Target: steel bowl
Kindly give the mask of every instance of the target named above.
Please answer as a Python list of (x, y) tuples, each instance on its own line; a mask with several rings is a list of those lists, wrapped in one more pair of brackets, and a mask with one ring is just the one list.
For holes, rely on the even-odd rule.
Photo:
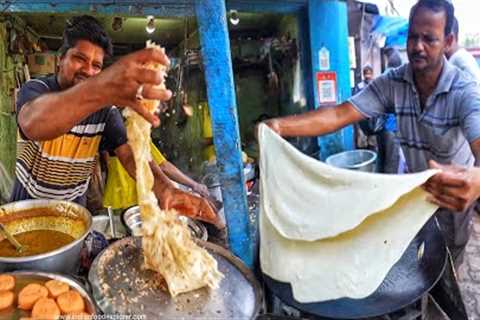
[[(127, 229), (132, 236), (141, 236), (141, 231), (142, 223), (139, 206), (134, 206), (125, 211), (122, 215), (122, 219)], [(204, 225), (199, 222), (195, 220), (185, 216), (179, 215), (179, 219), (180, 219), (186, 222), (190, 229), (192, 234), (194, 237), (207, 242), (208, 236), (207, 230)]]
[(357, 149), (359, 150), (354, 150), (346, 151), (332, 155), (327, 158), (325, 162), (330, 165), (341, 168), (360, 171), (369, 172), (375, 172), (376, 168), (377, 154), (370, 150)]
[[(14, 290), (17, 296), (20, 290), (28, 284), (35, 283), (43, 284), (50, 280), (58, 280), (67, 284), (81, 295), (85, 303), (85, 312), (92, 314), (96, 314), (98, 313), (96, 305), (92, 297), (79, 282), (70, 277), (63, 275), (53, 273), (49, 273), (32, 271), (17, 271), (9, 273), (16, 278), (16, 282)], [(0, 320), (26, 319), (30, 316), (30, 311), (26, 311), (15, 308), (0, 311)]]
[[(36, 255), (21, 257), (0, 257), (0, 272), (20, 270), (30, 270), (65, 273), (75, 273), (78, 269), (80, 258), (80, 253), (84, 240), (89, 233), (92, 227), (92, 217), (89, 211), (76, 203), (58, 200), (25, 200), (7, 204), (0, 207), (0, 222), (4, 224), (8, 231), (14, 234), (27, 231), (50, 228), (70, 234), (74, 237), (74, 241), (64, 246), (49, 252)], [(51, 219), (52, 224), (51, 228), (47, 223), (43, 224), (41, 228), (33, 223), (35, 221), (32, 217), (45, 217), (46, 220)], [(72, 218), (81, 222), (74, 225), (59, 225), (57, 221), (62, 221), (61, 217)], [(63, 219), (66, 221), (72, 220), (70, 219)]]
[(115, 238), (112, 234), (112, 229), (110, 225), (110, 218), (106, 215), (96, 215), (98, 216), (93, 216), (92, 221), (92, 229), (104, 235), (107, 240), (122, 238), (126, 237), (128, 235), (120, 216), (114, 216), (113, 221), (115, 228)]

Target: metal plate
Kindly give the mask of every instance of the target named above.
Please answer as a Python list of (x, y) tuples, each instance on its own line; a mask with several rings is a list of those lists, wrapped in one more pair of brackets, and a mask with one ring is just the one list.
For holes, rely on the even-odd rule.
[(372, 295), (363, 299), (351, 299), (345, 298), (318, 303), (303, 304), (294, 300), (290, 284), (279, 282), (265, 275), (264, 279), (269, 289), (285, 303), (305, 312), (320, 316), (338, 319), (355, 319), (371, 317), (387, 314), (398, 310), (414, 302), (435, 285), (444, 271), (447, 260), (447, 254), (445, 242), (436, 221), (432, 218), (423, 227), (409, 246), (399, 261), (393, 266), (380, 286)]
[[(81, 284), (71, 278), (70, 277), (58, 274), (30, 271), (16, 271), (7, 274), (12, 274), (16, 279), (15, 295), (18, 296), (18, 294), (22, 288), (31, 283), (38, 283), (43, 285), (47, 281), (54, 279), (67, 283), (70, 287), (74, 289), (84, 298), (87, 312), (92, 314), (96, 314), (96, 308), (93, 300), (83, 287)], [(0, 320), (17, 320), (23, 317), (29, 317), (31, 312), (13, 308), (4, 310), (0, 310)]]
[(161, 289), (165, 287), (160, 276), (154, 272), (143, 269), (143, 256), (141, 248), (141, 238), (128, 237), (115, 242), (99, 255), (92, 264), (89, 275), (94, 297), (100, 309), (106, 314), (135, 315), (145, 315), (146, 319), (200, 319), (254, 319), (260, 308), (262, 297), (260, 286), (251, 272), (240, 260), (221, 247), (207, 242), (197, 242), (208, 250), (218, 262), (219, 269), (225, 276), (217, 290), (203, 288), (171, 298), (168, 292)]

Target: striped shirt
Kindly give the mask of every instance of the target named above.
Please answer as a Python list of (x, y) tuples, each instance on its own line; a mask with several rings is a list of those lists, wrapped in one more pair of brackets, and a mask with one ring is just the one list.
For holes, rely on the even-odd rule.
[[(473, 166), (475, 160), (469, 144), (480, 138), (480, 92), (474, 81), (444, 59), (444, 66), (437, 85), (423, 109), (420, 104), (420, 98), (415, 85), (412, 72), (409, 63), (376, 78), (362, 91), (349, 99), (350, 103), (367, 118), (378, 116), (387, 113), (395, 113), (397, 122), (397, 137), (405, 156), (409, 172), (419, 172), (428, 168), (428, 160), (432, 159), (443, 164), (453, 163), (464, 166)], [(462, 251), (469, 238), (469, 221), (474, 212), (471, 208), (463, 213), (453, 213), (445, 209), (438, 210), (437, 217), (442, 227), (447, 243), (454, 255)]]
[[(92, 114), (75, 126), (67, 133), (54, 139), (45, 141), (35, 141), (26, 139), (20, 129), (16, 167), (16, 184), (20, 184), (28, 194), (28, 198), (43, 198), (75, 201), (85, 194), (96, 162), (95, 157), (98, 152), (99, 148), (113, 150), (127, 141), (125, 130), (120, 112), (114, 107), (106, 107)], [(55, 76), (28, 81), (20, 90), (17, 103), (17, 115), (24, 104), (45, 93), (61, 91)], [(22, 200), (26, 195), (19, 195), (16, 200)]]
[(359, 111), (368, 118), (393, 112), (396, 116), (398, 130), (397, 137), (405, 155), (408, 167), (411, 172), (423, 171), (428, 168), (428, 160), (432, 159), (442, 164), (453, 163), (461, 165), (472, 166), (475, 161), (469, 144), (480, 137), (480, 92), (474, 81), (445, 60), (444, 66), (438, 84), (431, 96), (427, 99), (425, 109), (421, 109), (419, 96), (415, 86), (412, 72), (409, 63), (376, 78), (371, 84), (358, 94), (350, 98), (349, 102)]

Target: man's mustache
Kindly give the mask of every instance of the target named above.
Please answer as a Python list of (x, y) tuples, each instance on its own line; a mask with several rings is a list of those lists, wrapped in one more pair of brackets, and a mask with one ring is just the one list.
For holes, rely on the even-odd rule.
[(411, 57), (414, 59), (426, 59), (426, 56), (419, 53), (413, 53)]

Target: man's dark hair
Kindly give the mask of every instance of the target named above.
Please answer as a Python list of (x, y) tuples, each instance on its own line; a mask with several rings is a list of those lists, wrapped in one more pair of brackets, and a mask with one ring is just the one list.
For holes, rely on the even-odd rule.
[(409, 19), (409, 24), (411, 24), (412, 20), (418, 9), (422, 8), (426, 8), (432, 11), (437, 12), (445, 12), (446, 20), (444, 32), (445, 36), (449, 35), (452, 31), (452, 27), (454, 18), (454, 8), (451, 2), (444, 0), (419, 0), (411, 9)]
[(454, 17), (452, 27), (452, 31), (451, 31), (454, 35), (457, 40), (458, 38), (459, 32), (459, 28), (458, 21), (456, 17)]
[(102, 48), (107, 56), (111, 56), (113, 52), (113, 47), (110, 38), (100, 24), (94, 17), (87, 15), (83, 15), (81, 16), (77, 16), (72, 18), (67, 21), (67, 25), (63, 33), (63, 43), (59, 50), (60, 55), (63, 56), (70, 48), (74, 47), (79, 40), (86, 40)]

